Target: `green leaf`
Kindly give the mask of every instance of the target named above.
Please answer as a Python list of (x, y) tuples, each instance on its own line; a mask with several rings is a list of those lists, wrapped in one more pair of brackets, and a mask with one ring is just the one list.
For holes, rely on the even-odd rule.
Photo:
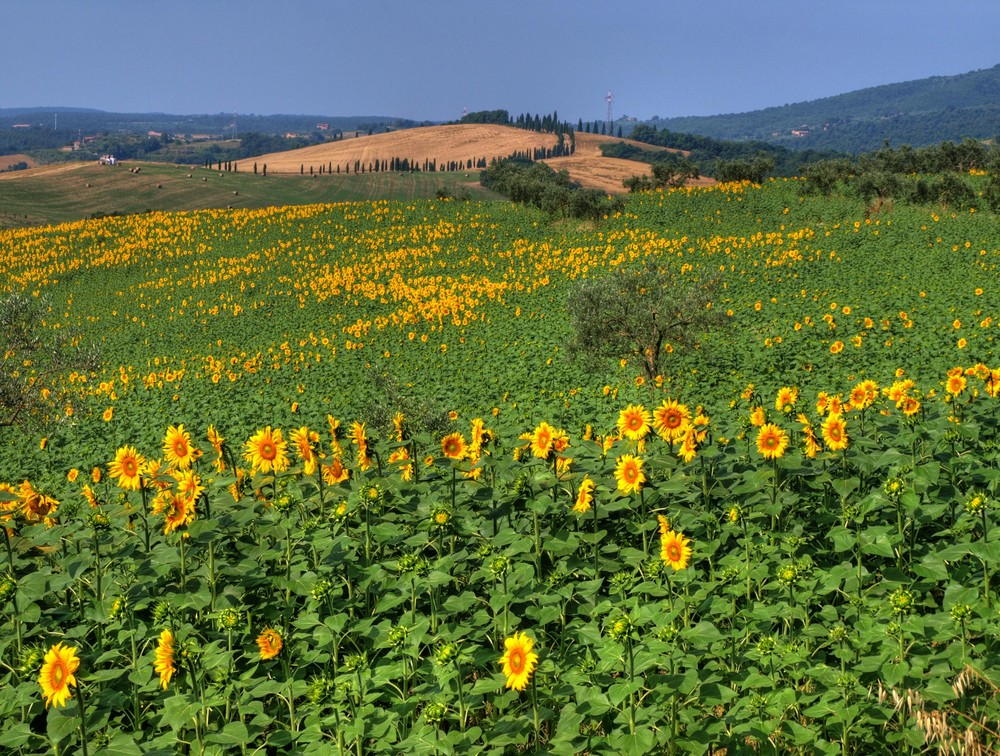
[(249, 742), (251, 738), (246, 726), (243, 722), (236, 720), (228, 723), (221, 731), (206, 736), (205, 741), (212, 743), (217, 743), (225, 745), (240, 745)]
[(176, 732), (192, 724), (191, 720), (200, 711), (200, 705), (190, 694), (178, 694), (164, 700), (162, 708), (162, 712), (160, 720), (161, 726), (167, 726)]

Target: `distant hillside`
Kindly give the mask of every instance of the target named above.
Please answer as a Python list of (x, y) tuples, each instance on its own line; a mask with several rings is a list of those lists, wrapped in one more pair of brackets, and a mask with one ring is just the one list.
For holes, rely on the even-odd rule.
[[(403, 170), (438, 171), (475, 171), (485, 167), (495, 158), (503, 159), (516, 152), (532, 156), (536, 151), (555, 148), (558, 139), (553, 133), (531, 131), (498, 124), (446, 124), (328, 142), (308, 147), (242, 159), (239, 164), (239, 171), (252, 171), (255, 163), (261, 172), (266, 163), (268, 174), (332, 173), (342, 175), (376, 171), (398, 171), (399, 161), (407, 161)], [(566, 169), (572, 179), (587, 187), (609, 192), (624, 192), (622, 181), (630, 176), (648, 174), (649, 166), (645, 163), (601, 156), (600, 144), (623, 141), (604, 136), (576, 133), (575, 139), (576, 150), (572, 156), (544, 159), (556, 170)]]
[(893, 145), (925, 146), (946, 141), (960, 141), (964, 138), (993, 139), (1000, 135), (1000, 64), (991, 68), (950, 77), (936, 77), (863, 89), (841, 95), (745, 113), (713, 116), (654, 119), (649, 123), (658, 129), (697, 134), (725, 140), (760, 140), (798, 150), (834, 150), (858, 154), (878, 149), (887, 139)]

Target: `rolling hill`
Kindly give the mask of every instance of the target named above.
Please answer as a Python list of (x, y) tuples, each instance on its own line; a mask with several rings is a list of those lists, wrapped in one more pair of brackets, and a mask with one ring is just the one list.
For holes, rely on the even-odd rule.
[(709, 116), (656, 119), (648, 122), (658, 128), (728, 140), (760, 140), (794, 149), (837, 150), (856, 154), (877, 149), (887, 140), (897, 146), (905, 143), (915, 147), (966, 138), (992, 139), (1000, 135), (1000, 65), (954, 76), (940, 76), (867, 88), (831, 97), (744, 113)]
[[(396, 158), (420, 167), (432, 160), (439, 169), (451, 163), (462, 164), (462, 171), (476, 170), (476, 166), (488, 164), (495, 158), (505, 158), (515, 152), (531, 152), (538, 148), (553, 148), (557, 143), (556, 135), (493, 124), (451, 124), (423, 127), (341, 140), (289, 151), (258, 156), (240, 162), (240, 171), (251, 170), (251, 164), (256, 163), (261, 171), (266, 163), (268, 174), (299, 174), (331, 170), (335, 173), (354, 173), (360, 163), (366, 172), (378, 161), (389, 161)], [(599, 149), (602, 142), (621, 141), (611, 137), (592, 134), (576, 133), (576, 154), (544, 160), (556, 170), (566, 169), (571, 178), (586, 187), (609, 192), (624, 192), (622, 181), (633, 175), (646, 175), (650, 169), (647, 163), (603, 157)]]

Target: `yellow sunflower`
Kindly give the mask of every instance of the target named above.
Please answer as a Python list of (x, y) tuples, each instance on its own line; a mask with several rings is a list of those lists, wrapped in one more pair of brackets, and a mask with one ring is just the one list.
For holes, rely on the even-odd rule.
[(835, 451), (845, 449), (848, 445), (848, 438), (846, 428), (846, 422), (839, 413), (831, 413), (822, 424), (822, 434), (824, 441), (829, 449)]
[(195, 515), (194, 500), (179, 492), (165, 492), (158, 495), (153, 506), (153, 513), (164, 515), (164, 535), (168, 534), (182, 527), (189, 525), (193, 520)]
[(687, 567), (692, 555), (692, 550), (690, 546), (690, 539), (685, 538), (682, 533), (670, 530), (661, 535), (661, 558), (664, 564), (677, 571)]
[(531, 451), (536, 458), (547, 459), (552, 449), (555, 433), (555, 429), (543, 420), (536, 428), (530, 437)]
[(958, 374), (952, 374), (947, 378), (946, 388), (948, 393), (954, 396), (961, 394), (965, 389), (967, 385), (967, 380), (964, 375)]
[(283, 646), (282, 637), (278, 631), (269, 627), (262, 632), (256, 641), (260, 651), (260, 658), (263, 660), (269, 660), (278, 656)]
[(126, 445), (117, 450), (114, 461), (109, 463), (109, 473), (118, 479), (118, 485), (124, 490), (138, 490), (140, 486), (142, 473), (146, 460), (133, 446)]
[(444, 437), (441, 442), (442, 454), (449, 459), (460, 460), (465, 457), (467, 448), (466, 442), (462, 434), (458, 432), (454, 432)]
[(193, 504), (204, 491), (205, 489), (201, 482), (201, 478), (191, 469), (172, 473), (176, 482), (176, 489), (177, 493)]
[(573, 507), (573, 511), (579, 514), (585, 514), (591, 510), (593, 502), (595, 484), (593, 480), (585, 476), (580, 484), (575, 503)]
[(668, 399), (663, 401), (659, 407), (653, 411), (653, 426), (657, 434), (666, 441), (672, 442), (683, 435), (685, 423), (690, 420), (690, 412), (688, 407), (672, 399)]
[(165, 460), (177, 469), (188, 469), (198, 455), (191, 445), (190, 435), (184, 428), (183, 424), (175, 426), (169, 426), (166, 433), (163, 444), (163, 451)]
[(333, 461), (330, 465), (322, 464), (322, 473), (325, 484), (333, 485), (348, 480), (350, 474), (349, 471), (343, 464), (340, 457), (334, 457)]
[(76, 655), (77, 648), (72, 646), (65, 646), (60, 642), (51, 647), (44, 656), (44, 662), (38, 679), (45, 701), (46, 709), (51, 704), (57, 707), (65, 706), (67, 701), (71, 697), (70, 686), (76, 687), (77, 683), (75, 673), (79, 667), (80, 660)]
[(637, 441), (643, 439), (649, 431), (652, 420), (650, 413), (641, 405), (629, 405), (620, 412), (617, 424), (620, 434), (631, 440)]
[(630, 494), (641, 490), (642, 484), (647, 481), (642, 470), (643, 461), (633, 455), (625, 454), (618, 458), (614, 474), (618, 484), (618, 489), (625, 494)]
[(777, 411), (781, 412), (785, 411), (785, 408), (793, 406), (797, 402), (798, 396), (798, 389), (794, 387), (788, 387), (786, 386), (779, 389), (775, 402), (775, 407)]
[(284, 440), (281, 430), (267, 426), (264, 430), (259, 430), (246, 442), (243, 456), (252, 466), (254, 470), (265, 473), (272, 472), (280, 472), (286, 470), (289, 465), (289, 459), (287, 455), (287, 444)]
[(499, 661), (504, 673), (507, 678), (506, 687), (513, 690), (522, 691), (527, 685), (537, 665), (538, 655), (533, 652), (533, 639), (523, 633), (516, 633), (511, 637), (505, 639), (505, 651)]
[(756, 443), (758, 451), (766, 459), (778, 459), (782, 457), (789, 444), (789, 436), (783, 429), (773, 423), (767, 423), (761, 426), (756, 438)]
[(154, 671), (159, 674), (161, 688), (166, 690), (172, 677), (176, 671), (175, 660), (175, 648), (173, 632), (169, 629), (164, 629), (160, 634), (155, 652)]
[(316, 471), (318, 464), (318, 458), (315, 449), (320, 439), (318, 433), (309, 430), (305, 425), (300, 428), (295, 430), (290, 433), (290, 440), (295, 445), (296, 453), (303, 463), (303, 473), (306, 475), (313, 475)]

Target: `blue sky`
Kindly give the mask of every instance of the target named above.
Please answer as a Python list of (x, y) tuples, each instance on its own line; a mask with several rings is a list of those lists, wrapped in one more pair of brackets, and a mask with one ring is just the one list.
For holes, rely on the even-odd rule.
[(614, 116), (665, 117), (741, 112), (828, 96), (877, 85), (988, 68), (1000, 63), (1000, 3), (995, 0), (675, 0), (561, 1), (547, 0), (172, 0), (10, 0), (3, 7), (3, 41), (0, 45), (0, 107), (69, 106), (128, 112), (380, 115), (425, 120), (451, 120), (468, 111), (504, 108), (513, 114), (557, 111), (567, 121), (604, 119), (607, 91), (614, 91)]

